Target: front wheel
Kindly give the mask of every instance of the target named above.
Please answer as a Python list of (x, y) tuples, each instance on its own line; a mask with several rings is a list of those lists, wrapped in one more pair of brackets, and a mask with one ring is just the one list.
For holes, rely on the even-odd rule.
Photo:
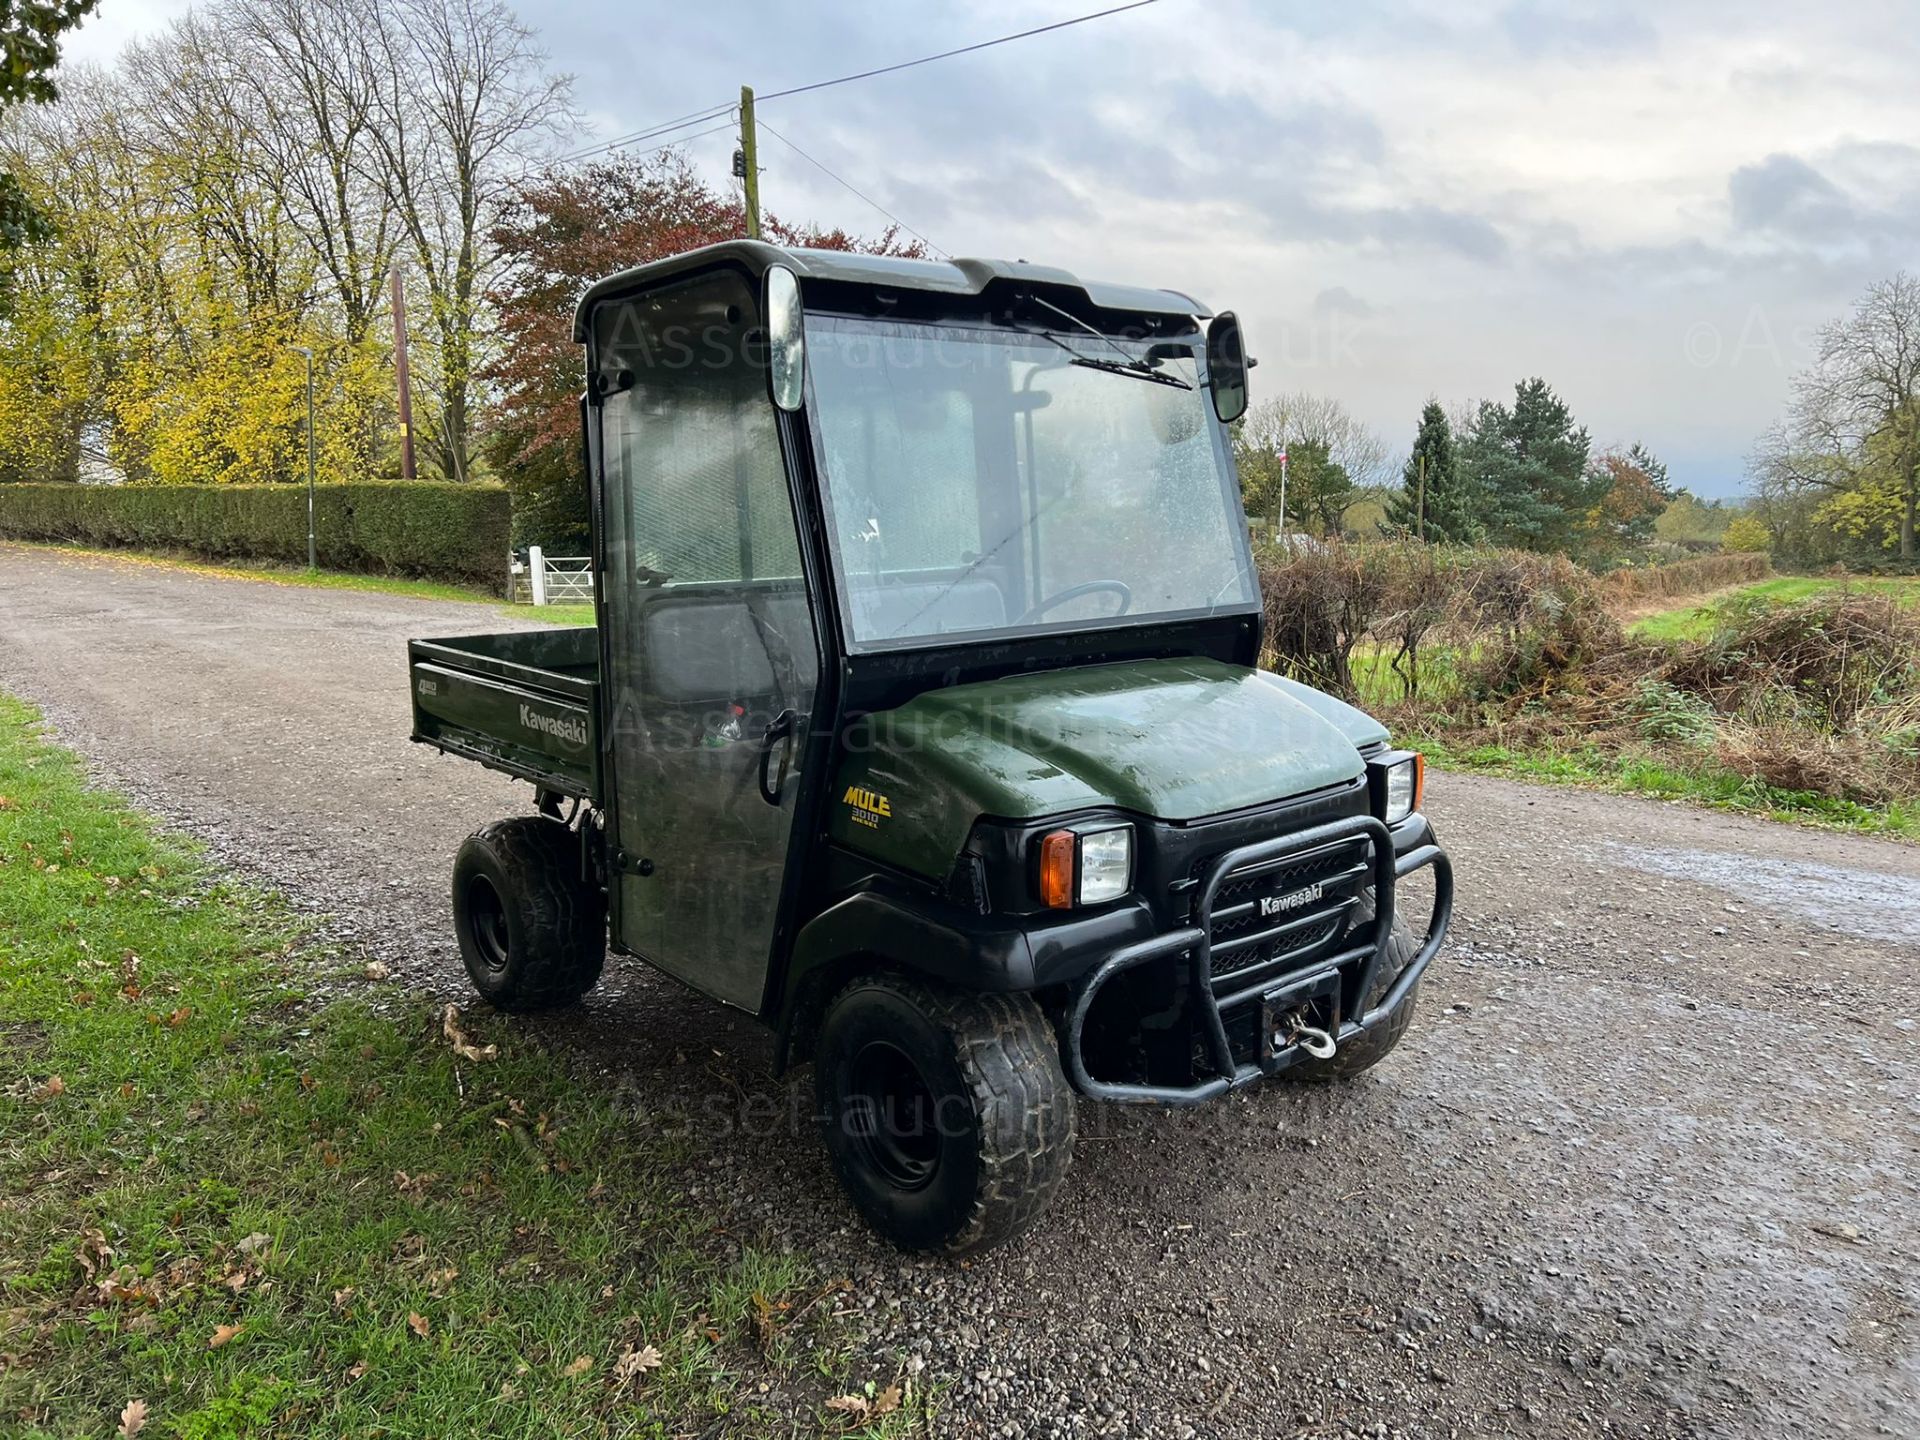
[(836, 998), (824, 1019), (815, 1056), (816, 1094), (824, 1140), (838, 1177), (856, 1207), (876, 1230), (903, 1248), (959, 1254), (998, 1245), (1020, 1233), (1043, 1212), (1069, 1168), (1076, 1127), (1075, 1097), (1063, 1074), (1052, 1029), (1030, 996), (949, 992), (893, 975), (873, 974), (855, 981)]
[(582, 875), (580, 837), (559, 822), (541, 817), (519, 817), (491, 824), (466, 839), (458, 853), (453, 872), (452, 907), (462, 958), (475, 990), (498, 1009), (521, 1013), (574, 1003), (598, 982), (606, 956), (606, 906), (603, 891)]

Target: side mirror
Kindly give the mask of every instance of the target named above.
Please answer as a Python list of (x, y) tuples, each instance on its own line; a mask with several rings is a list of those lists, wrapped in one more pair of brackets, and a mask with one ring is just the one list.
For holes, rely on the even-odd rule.
[(1249, 367), (1242, 334), (1237, 318), (1230, 312), (1223, 312), (1214, 317), (1208, 326), (1206, 344), (1209, 383), (1215, 412), (1222, 423), (1232, 423), (1244, 414), (1248, 405), (1247, 374)]
[(768, 268), (765, 279), (765, 312), (769, 346), (769, 388), (773, 403), (782, 411), (793, 412), (802, 408), (804, 394), (805, 354), (802, 305), (797, 277), (791, 269), (778, 265)]

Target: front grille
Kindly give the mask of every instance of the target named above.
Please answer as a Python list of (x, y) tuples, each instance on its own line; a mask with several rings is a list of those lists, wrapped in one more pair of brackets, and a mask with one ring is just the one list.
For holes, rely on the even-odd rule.
[(1278, 977), (1303, 967), (1332, 946), (1347, 929), (1351, 913), (1369, 872), (1369, 841), (1357, 835), (1302, 855), (1246, 865), (1228, 874), (1218, 888), (1209, 914), (1192, 917), (1209, 930), (1215, 979), (1261, 968)]

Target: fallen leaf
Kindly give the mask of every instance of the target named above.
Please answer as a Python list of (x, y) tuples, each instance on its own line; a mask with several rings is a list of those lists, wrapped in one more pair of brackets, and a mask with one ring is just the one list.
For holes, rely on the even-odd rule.
[(370, 1368), (368, 1362), (362, 1360), (350, 1367), (346, 1373), (345, 1378), (349, 1383), (356, 1381), (364, 1376)]
[(333, 1305), (336, 1310), (343, 1309), (351, 1300), (356, 1292), (355, 1287), (348, 1286), (333, 1291)]
[(431, 1332), (430, 1322), (422, 1315), (417, 1312), (410, 1312), (407, 1318), (407, 1326), (420, 1338), (427, 1338)]
[(829, 1399), (825, 1404), (826, 1409), (845, 1413), (857, 1417), (865, 1417), (872, 1407), (867, 1398), (858, 1394), (848, 1394)]
[(84, 1231), (76, 1251), (76, 1259), (84, 1271), (87, 1280), (92, 1281), (101, 1273), (109, 1268), (108, 1263), (115, 1253), (107, 1243), (103, 1233), (98, 1228), (90, 1228)]
[(612, 1377), (616, 1384), (625, 1384), (661, 1366), (664, 1360), (657, 1348), (651, 1345), (647, 1345), (637, 1350), (629, 1348), (623, 1352), (613, 1367)]
[(593, 1368), (593, 1359), (585, 1354), (577, 1357), (565, 1367), (562, 1373), (566, 1378), (573, 1378), (585, 1374)]
[(41, 1099), (54, 1098), (63, 1095), (66, 1089), (63, 1078), (57, 1074), (50, 1077), (38, 1092)]
[(872, 1415), (877, 1418), (893, 1413), (899, 1409), (902, 1398), (901, 1386), (894, 1384), (881, 1391), (872, 1403)]
[(497, 1045), (474, 1046), (457, 1022), (457, 1006), (450, 1003), (446, 1007), (443, 1017), (443, 1033), (457, 1056), (475, 1062), (491, 1061), (498, 1057)]
[(229, 1343), (242, 1333), (244, 1328), (243, 1324), (218, 1325), (208, 1343), (208, 1349), (217, 1349)]
[(382, 981), (388, 978), (390, 973), (389, 968), (384, 962), (373, 960), (366, 963), (364, 970), (365, 978), (371, 981)]
[(126, 1082), (121, 1085), (119, 1093), (123, 1099), (131, 1100), (137, 1095), (137, 1087), (131, 1082)]
[(267, 1234), (260, 1232), (254, 1232), (237, 1242), (235, 1248), (241, 1253), (251, 1255), (256, 1253), (265, 1247), (270, 1243), (270, 1238)]
[(148, 1403), (142, 1399), (135, 1399), (128, 1402), (121, 1413), (118, 1434), (122, 1440), (131, 1440), (141, 1432), (145, 1426), (148, 1414)]

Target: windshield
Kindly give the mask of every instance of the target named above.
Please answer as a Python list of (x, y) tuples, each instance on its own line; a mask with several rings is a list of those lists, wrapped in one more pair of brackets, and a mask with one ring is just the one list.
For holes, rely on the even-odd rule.
[(1193, 353), (1199, 337), (1152, 347), (1062, 330), (1056, 339), (1038, 333), (869, 321), (814, 314), (807, 318), (808, 357), (830, 535), (850, 641), (856, 649), (892, 648), (952, 635), (1021, 634), (1245, 610), (1257, 597), (1237, 492)]

